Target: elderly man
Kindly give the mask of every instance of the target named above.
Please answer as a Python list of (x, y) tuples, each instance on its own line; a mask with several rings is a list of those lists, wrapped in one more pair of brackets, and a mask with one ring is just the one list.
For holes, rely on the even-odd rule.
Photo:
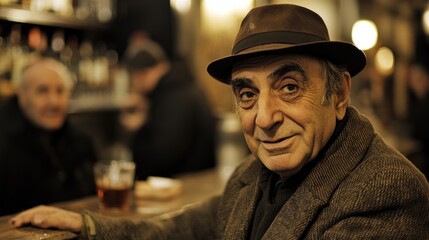
[(68, 103), (73, 82), (70, 74), (65, 66), (56, 60), (48, 58), (40, 58), (31, 63), (23, 70), (21, 78), (17, 84), (17, 96), (10, 99), (0, 111), (0, 215), (14, 213), (33, 206), (81, 197), (95, 193), (94, 181), (92, 173), (92, 163), (97, 159), (90, 139), (73, 129), (66, 121)]
[[(102, 239), (335, 239), (429, 239), (429, 187), (423, 175), (406, 159), (396, 151), (385, 144), (366, 118), (359, 114), (357, 110), (348, 106), (351, 87), (351, 78), (365, 67), (365, 55), (349, 43), (330, 41), (323, 20), (313, 11), (294, 5), (269, 5), (253, 9), (244, 19), (234, 45), (232, 55), (212, 62), (207, 69), (213, 77), (232, 86), (235, 97), (237, 111), (242, 123), (243, 131), (252, 155), (235, 172), (229, 180), (223, 195), (167, 218), (136, 223), (105, 219), (93, 213), (86, 212), (81, 215), (47, 207), (31, 209), (10, 220), (16, 227), (29, 222), (42, 227), (54, 226), (75, 231), (82, 231), (83, 236), (95, 236)], [(65, 221), (55, 221), (59, 216)]]

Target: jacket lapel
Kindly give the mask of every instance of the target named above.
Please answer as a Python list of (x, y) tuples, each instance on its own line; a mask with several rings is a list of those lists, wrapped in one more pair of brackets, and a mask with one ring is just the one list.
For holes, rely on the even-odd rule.
[(255, 207), (256, 201), (261, 193), (258, 185), (259, 181), (259, 176), (261, 168), (261, 162), (252, 160), (254, 161), (249, 168), (249, 169), (240, 181), (243, 186), (240, 189), (236, 198), (235, 203), (231, 210), (223, 239), (245, 239), (249, 228)]

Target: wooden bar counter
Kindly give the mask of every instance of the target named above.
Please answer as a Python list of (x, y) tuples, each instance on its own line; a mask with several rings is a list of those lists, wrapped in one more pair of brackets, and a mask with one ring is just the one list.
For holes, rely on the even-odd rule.
[[(88, 210), (108, 216), (119, 217), (124, 217), (136, 221), (142, 219), (167, 213), (177, 210), (186, 205), (194, 203), (208, 198), (214, 195), (221, 193), (225, 184), (225, 178), (216, 170), (210, 170), (179, 176), (175, 179), (181, 180), (182, 186), (182, 190), (180, 194), (170, 199), (158, 200), (139, 199), (132, 197), (131, 206), (128, 211), (112, 211), (100, 209), (97, 197), (93, 196), (71, 201), (58, 203), (50, 205), (73, 211), (80, 212), (84, 210)], [(78, 237), (75, 233), (51, 229), (43, 229), (30, 226), (26, 226), (21, 228), (15, 228), (8, 224), (8, 220), (14, 215), (0, 217), (0, 239), (4, 240), (19, 239), (36, 239), (40, 240), (53, 239), (77, 239)]]

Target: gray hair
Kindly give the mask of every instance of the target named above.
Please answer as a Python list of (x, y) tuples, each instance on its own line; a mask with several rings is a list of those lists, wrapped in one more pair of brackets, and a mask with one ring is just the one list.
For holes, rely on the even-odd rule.
[(15, 83), (16, 87), (19, 88), (23, 87), (27, 84), (27, 80), (28, 78), (26, 75), (26, 71), (33, 66), (39, 64), (43, 63), (47, 68), (57, 73), (64, 82), (66, 86), (70, 89), (72, 89), (75, 82), (75, 80), (74, 76), (70, 71), (68, 67), (61, 62), (53, 58), (49, 57), (36, 57), (34, 58), (30, 58), (27, 62), (22, 69), (20, 76), (17, 79)]
[(328, 105), (330, 102), (331, 96), (338, 93), (343, 76), (343, 73), (347, 71), (348, 70), (344, 67), (340, 66), (334, 64), (328, 60), (322, 59), (320, 59), (320, 61), (325, 81), (325, 93), (322, 102), (323, 105)]

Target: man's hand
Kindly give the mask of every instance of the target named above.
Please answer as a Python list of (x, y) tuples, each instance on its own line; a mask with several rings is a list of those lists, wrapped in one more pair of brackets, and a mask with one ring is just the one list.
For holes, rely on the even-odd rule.
[(16, 227), (20, 227), (27, 224), (43, 228), (48, 228), (52, 227), (57, 228), (63, 230), (67, 230), (75, 232), (80, 232), (81, 228), (83, 224), (83, 218), (81, 214), (65, 210), (58, 208), (46, 206), (39, 206), (27, 210), (20, 213), (11, 219), (10, 218), (9, 223)]

